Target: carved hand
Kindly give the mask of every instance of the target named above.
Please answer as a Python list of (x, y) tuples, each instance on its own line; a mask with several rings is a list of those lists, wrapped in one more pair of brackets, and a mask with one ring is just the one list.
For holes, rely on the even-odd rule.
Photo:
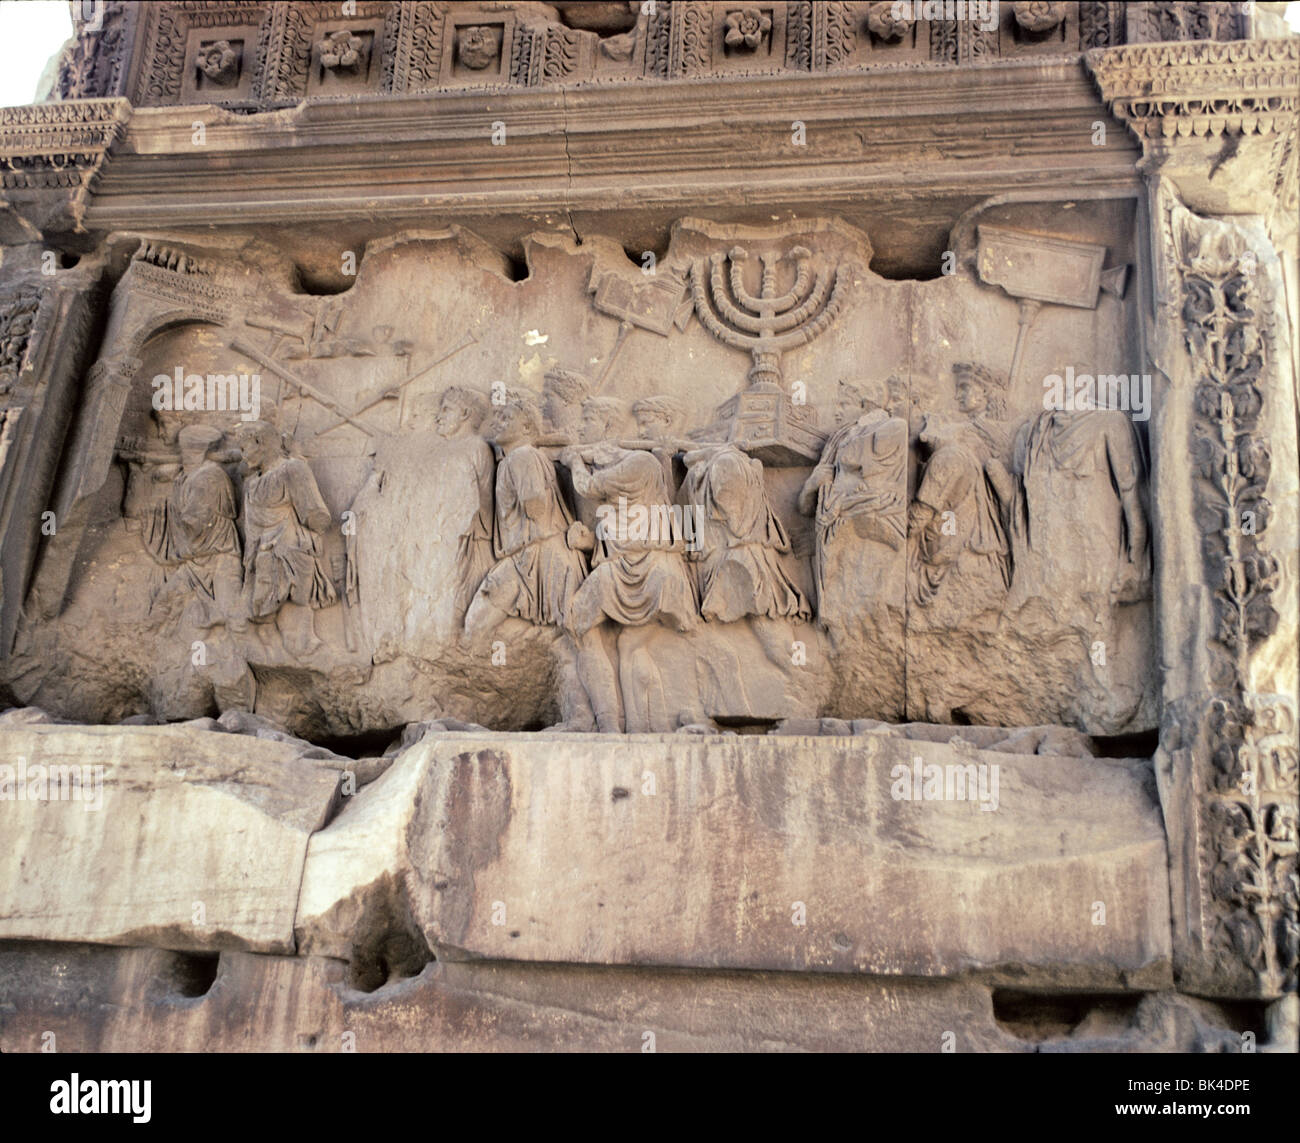
[(581, 521), (574, 521), (568, 528), (566, 536), (566, 543), (570, 549), (575, 550), (589, 552), (593, 550), (595, 545), (595, 539), (594, 534), (588, 526)]

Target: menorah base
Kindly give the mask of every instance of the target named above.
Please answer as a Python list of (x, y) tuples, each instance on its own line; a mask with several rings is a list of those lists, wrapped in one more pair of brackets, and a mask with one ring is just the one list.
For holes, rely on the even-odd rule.
[(761, 386), (742, 391), (718, 407), (714, 423), (700, 434), (703, 439), (724, 439), (734, 443), (746, 452), (772, 467), (798, 467), (817, 463), (828, 435), (816, 427), (814, 411), (810, 405), (796, 405), (784, 391), (774, 386)]

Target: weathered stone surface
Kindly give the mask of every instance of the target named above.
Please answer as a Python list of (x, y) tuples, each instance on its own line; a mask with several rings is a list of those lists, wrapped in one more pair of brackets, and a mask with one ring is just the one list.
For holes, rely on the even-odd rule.
[[(323, 1047), (363, 1029), (367, 1046), (619, 1047), (649, 1017), (685, 1047), (932, 1047), (936, 1026), (963, 1038), (956, 1050), (1233, 1050), (1247, 1031), (1274, 1046), (1297, 1047), (1300, 543), (1296, 383), (1300, 370), (1300, 39), (1285, 32), (1282, 5), (1207, 2), (966, 5), (963, 13), (875, 1), (453, 2), (108, 2), (48, 71), (54, 102), (0, 110), (0, 703), (42, 708), (1, 713), (0, 898), (0, 963), (0, 1037), (86, 1001), (60, 1028), (84, 1045)], [(88, 765), (92, 806), (51, 795), (27, 769)]]
[[(349, 986), (344, 965), (325, 958), (223, 953), (218, 967), (154, 950), (0, 944), (0, 1046), (5, 1052), (38, 1050), (43, 1032), (54, 1032), (58, 1051), (647, 1051), (938, 1051), (945, 1032), (954, 1031), (961, 1051), (1027, 1051), (1032, 1045), (997, 1026), (988, 987), (969, 981), (910, 981), (763, 973), (675, 972), (590, 967), (437, 962), (418, 974), (365, 993)], [(68, 1004), (70, 981), (84, 1000)]]
[[(1142, 418), (1149, 414), (1149, 386), (1139, 410), (1075, 408), (1074, 366), (1066, 404), (1046, 415), (1044, 381), (1078, 359), (1125, 382), (1134, 369), (1121, 279), (1135, 251), (1123, 219), (1089, 204), (1047, 240), (1034, 213), (991, 207), (951, 238), (962, 273), (899, 283), (874, 273), (872, 236), (832, 214), (756, 225), (679, 217), (654, 275), (646, 275), (612, 235), (536, 231), (520, 236), (527, 274), (467, 227), (401, 231), (367, 244), (343, 293), (303, 296), (291, 257), (248, 235), (233, 248), (142, 242), (127, 248), (86, 400), (104, 414), (79, 413), (54, 498), (60, 526), (42, 547), (24, 613), (0, 676), (18, 700), (81, 721), (114, 721), (143, 712), (166, 721), (246, 708), (311, 738), (376, 733), (439, 715), (515, 731), (558, 724), (577, 730), (664, 732), (711, 719), (726, 723), (824, 715), (1010, 726), (1057, 723), (1104, 736), (1150, 730), (1156, 720)], [(985, 281), (977, 274), (982, 226), (1016, 238), (1037, 267), (1064, 247), (1077, 255), (1062, 273)], [(188, 381), (233, 378), (239, 401), (176, 393), (177, 368)], [(1065, 540), (1089, 538), (1075, 559)], [(177, 297), (194, 321), (176, 323)], [(526, 507), (518, 490), (545, 490)]]
[[(10, 782), (0, 803), (0, 937), (150, 945), (189, 950), (242, 949), (293, 952), (293, 919), (308, 836), (324, 824), (341, 780), (338, 759), (304, 757), (304, 745), (225, 733), (196, 726), (125, 727), (7, 726), (0, 728), (0, 782)], [(60, 800), (46, 780), (61, 767), (60, 791), (89, 793), (91, 800)]]
[[(985, 752), (877, 736), (850, 738), (656, 737), (600, 738), (450, 735), (422, 740), (311, 839), (296, 927), (302, 951), (369, 963), (383, 952), (367, 944), (378, 933), (400, 933), (404, 949), (421, 940), (444, 955), (561, 962), (809, 970), (915, 976), (949, 975), (977, 969), (1080, 987), (1169, 982), (1167, 855), (1147, 763)], [(910, 794), (915, 758), (924, 765), (984, 767), (986, 805), (971, 801), (905, 801), (890, 796), (900, 766)]]
[(842, 975), (703, 971), (691, 972), (520, 963), (439, 961), (412, 977), (394, 977), (369, 992), (352, 987), (341, 962), (317, 957), (280, 957), (234, 952), (205, 956), (149, 950), (12, 941), (0, 944), (0, 1047), (5, 1053), (38, 1051), (52, 1033), (59, 1052), (293, 1051), (318, 1053), (416, 1051), (803, 1051), (954, 1052), (1239, 1051), (1248, 1032), (1260, 1051), (1287, 1050), (1285, 1014), (1260, 1007), (1230, 1009), (1170, 992), (1054, 995), (996, 989), (977, 979), (939, 981)]

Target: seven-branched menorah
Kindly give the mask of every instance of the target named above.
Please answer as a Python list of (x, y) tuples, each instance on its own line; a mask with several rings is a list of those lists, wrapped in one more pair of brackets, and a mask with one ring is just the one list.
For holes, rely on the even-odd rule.
[[(781, 387), (780, 354), (787, 349), (810, 342), (832, 322), (844, 303), (846, 274), (843, 264), (831, 275), (811, 267), (812, 252), (805, 246), (794, 246), (787, 254), (767, 253), (759, 254), (762, 270), (758, 296), (747, 291), (743, 278), (750, 252), (736, 245), (728, 253), (716, 252), (709, 257), (707, 277), (704, 258), (693, 263), (692, 282), (696, 310), (704, 326), (725, 344), (750, 350), (754, 358), (748, 377), (751, 388), (769, 391)], [(783, 294), (777, 295), (777, 266), (791, 260), (796, 268), (793, 283)], [(729, 274), (723, 267), (730, 262)]]

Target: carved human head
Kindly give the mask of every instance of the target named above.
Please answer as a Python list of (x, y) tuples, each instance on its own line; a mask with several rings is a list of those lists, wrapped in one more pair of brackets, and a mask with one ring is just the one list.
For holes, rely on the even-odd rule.
[(952, 367), (954, 378), (956, 403), (959, 410), (969, 416), (977, 416), (988, 410), (996, 415), (1001, 403), (998, 394), (1005, 385), (1005, 380), (977, 362), (957, 362)]
[(446, 438), (476, 432), (480, 429), (486, 412), (486, 405), (482, 395), (462, 386), (451, 385), (440, 396), (435, 422), (439, 434)]
[(685, 414), (685, 409), (681, 402), (670, 396), (664, 395), (657, 395), (637, 400), (632, 407), (632, 412), (637, 424), (639, 433), (645, 438), (654, 439), (669, 436), (676, 432)]
[(865, 412), (871, 409), (882, 408), (884, 404), (884, 387), (882, 383), (869, 379), (859, 379), (853, 382), (843, 379), (839, 382), (834, 417), (836, 427), (853, 423)]
[(500, 48), (502, 32), (500, 27), (495, 25), (472, 25), (460, 27), (457, 37), (457, 55), (461, 65), (472, 70), (484, 70), (498, 58)]
[(582, 405), (580, 436), (583, 443), (596, 443), (616, 435), (623, 429), (624, 411), (621, 403), (614, 398), (598, 396), (589, 398)]
[(542, 414), (545, 427), (552, 431), (562, 431), (576, 428), (583, 403), (590, 394), (590, 383), (582, 373), (571, 369), (552, 368), (543, 375)]
[(283, 439), (278, 429), (267, 421), (257, 420), (241, 424), (237, 433), (237, 441), (246, 462), (253, 468), (262, 468), (283, 453)]
[(541, 418), (534, 395), (521, 390), (507, 389), (502, 402), (494, 405), (486, 432), (487, 439), (504, 449), (535, 439), (541, 432)]
[(185, 425), (185, 418), (182, 414), (169, 410), (151, 409), (150, 415), (156, 426), (158, 435), (163, 441), (170, 445), (175, 444), (178, 440), (179, 431)]
[(211, 426), (198, 424), (199, 425), (188, 425), (181, 429), (177, 438), (183, 463), (187, 465), (199, 463), (224, 438), (222, 431)]

